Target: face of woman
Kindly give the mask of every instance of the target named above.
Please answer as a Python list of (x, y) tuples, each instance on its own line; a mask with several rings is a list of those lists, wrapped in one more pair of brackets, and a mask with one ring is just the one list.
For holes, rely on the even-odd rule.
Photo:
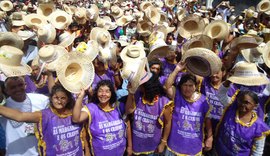
[(98, 98), (100, 102), (100, 104), (109, 104), (109, 103), (111, 96), (111, 92), (109, 87), (107, 86), (102, 86), (98, 89), (97, 94)]
[(222, 80), (223, 73), (224, 72), (220, 71), (215, 74), (211, 76), (211, 82), (215, 83), (223, 81)]
[(251, 97), (248, 95), (244, 95), (244, 97), (243, 98), (238, 100), (238, 110), (240, 113), (244, 113), (245, 114), (250, 112), (253, 111), (256, 106), (256, 104), (252, 97)]
[(60, 91), (56, 92), (52, 97), (52, 103), (54, 108), (58, 110), (64, 109), (69, 101), (68, 102), (68, 98), (66, 94), (64, 93), (66, 92)]
[(194, 82), (190, 80), (188, 80), (188, 81), (182, 84), (181, 88), (181, 92), (184, 97), (188, 99), (190, 99), (194, 93), (196, 89), (196, 86)]

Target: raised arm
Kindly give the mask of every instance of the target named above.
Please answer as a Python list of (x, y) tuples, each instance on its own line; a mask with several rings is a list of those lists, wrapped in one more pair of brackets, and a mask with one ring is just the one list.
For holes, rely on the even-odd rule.
[(20, 122), (37, 123), (38, 123), (41, 117), (42, 117), (42, 113), (40, 111), (34, 112), (22, 112), (18, 110), (3, 106), (0, 106), (0, 115), (1, 115), (9, 119), (16, 120), (14, 121)]
[(75, 123), (80, 123), (86, 120), (87, 118), (88, 120), (88, 116), (87, 112), (83, 111), (82, 110), (82, 102), (85, 94), (85, 90), (82, 89), (78, 96), (73, 109), (72, 121)]
[(178, 73), (184, 69), (185, 67), (185, 63), (183, 62), (179, 62), (176, 66), (174, 70), (169, 76), (166, 82), (165, 83), (165, 88), (167, 95), (170, 99), (174, 99), (175, 91), (173, 88), (173, 85), (176, 77)]
[(126, 114), (130, 114), (134, 112), (136, 108), (135, 100), (134, 96), (135, 95), (129, 92), (127, 99), (125, 108)]

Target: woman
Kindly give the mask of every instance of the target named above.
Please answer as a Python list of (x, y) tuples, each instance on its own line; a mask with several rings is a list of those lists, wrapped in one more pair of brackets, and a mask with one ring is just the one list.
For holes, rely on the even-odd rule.
[[(208, 117), (209, 111), (209, 106), (204, 96), (196, 91), (196, 86), (197, 82), (195, 76), (190, 74), (184, 74), (181, 79), (175, 90), (173, 88), (173, 84), (177, 74), (185, 68), (185, 64), (179, 61), (174, 71), (170, 75), (165, 85), (167, 89), (167, 94), (170, 98), (174, 99), (175, 103), (173, 112), (172, 117), (172, 126), (170, 136), (169, 135), (167, 146), (168, 148), (165, 153), (166, 156), (173, 156), (182, 154), (189, 155), (202, 155), (202, 150), (203, 146), (206, 151), (210, 150), (212, 146), (213, 137), (212, 132), (211, 121)], [(206, 130), (206, 136), (204, 131), (204, 127)]]
[(228, 108), (227, 107), (221, 121), (218, 126), (217, 132), (217, 136), (216, 147), (215, 149), (218, 155), (222, 156), (235, 155), (243, 156), (250, 155), (263, 155), (264, 143), (266, 135), (270, 134), (270, 130), (268, 126), (260, 119), (255, 111), (255, 109), (258, 105), (259, 100), (257, 95), (251, 91), (240, 91), (237, 96), (236, 100), (232, 99), (233, 103), (227, 104)]
[(123, 114), (121, 110), (123, 110), (124, 104), (122, 103), (119, 104), (116, 100), (116, 95), (113, 84), (110, 80), (101, 80), (97, 85), (94, 91), (93, 99), (93, 103), (87, 104), (82, 110), (82, 104), (76, 103), (73, 110), (73, 114), (72, 121), (75, 123), (80, 123), (84, 122), (88, 120), (88, 131), (90, 138), (91, 153), (96, 156), (100, 155), (105, 156), (121, 156), (124, 154), (126, 147), (126, 126), (124, 121), (122, 118)]
[[(35, 132), (38, 142), (39, 151), (40, 155), (66, 155), (71, 153), (77, 156), (82, 156), (83, 154), (82, 143), (80, 137), (80, 133), (83, 125), (72, 123), (71, 118), (72, 113), (72, 109), (75, 103), (70, 92), (69, 92), (60, 85), (56, 85), (52, 88), (52, 92), (50, 98), (50, 107), (41, 111), (33, 112), (23, 112), (3, 106), (0, 106), (0, 114), (7, 118), (14, 120), (18, 122), (22, 122), (37, 123), (37, 129)], [(76, 102), (81, 104), (82, 99), (83, 97), (81, 92)]]
[(147, 82), (143, 83), (140, 87), (140, 91), (136, 91), (135, 95), (129, 93), (126, 105), (128, 112), (132, 113), (133, 117), (132, 124), (132, 144), (133, 154), (138, 155), (142, 155), (153, 156), (163, 152), (166, 145), (167, 141), (171, 128), (171, 115), (173, 102), (166, 97), (162, 95), (163, 88), (159, 82), (158, 75), (154, 74)]

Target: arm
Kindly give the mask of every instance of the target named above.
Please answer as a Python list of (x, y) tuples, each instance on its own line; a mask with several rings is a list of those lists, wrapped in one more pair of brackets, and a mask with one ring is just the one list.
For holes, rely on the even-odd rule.
[(85, 90), (82, 89), (76, 100), (75, 105), (73, 109), (72, 117), (72, 121), (75, 123), (80, 123), (86, 120), (87, 118), (88, 120), (88, 115), (85, 111), (81, 111), (82, 107), (82, 101), (85, 94)]
[(207, 135), (206, 134), (205, 144), (205, 148), (204, 146), (205, 151), (208, 151), (212, 149), (213, 137), (212, 127), (210, 118), (207, 117), (205, 123)]
[(54, 81), (53, 75), (51, 71), (46, 71), (46, 75), (48, 76), (48, 85), (49, 93), (51, 93), (52, 88), (55, 84), (55, 79)]
[(130, 156), (132, 155), (132, 133), (131, 126), (129, 118), (126, 122), (127, 128), (127, 147), (126, 152), (127, 150), (127, 155)]
[(174, 95), (175, 95), (174, 93), (173, 84), (178, 73), (184, 69), (185, 67), (185, 63), (181, 62), (179, 62), (172, 73), (169, 76), (166, 82), (165, 81), (165, 86), (167, 95), (170, 99), (174, 99)]
[(231, 98), (227, 95), (228, 89), (229, 91), (230, 81), (226, 80), (220, 87), (218, 91), (217, 97), (218, 97), (220, 101), (224, 106), (225, 107), (227, 107), (231, 100)]
[(129, 92), (126, 103), (125, 110), (126, 114), (130, 114), (134, 112), (136, 108), (135, 103), (135, 101), (134, 94), (133, 94)]
[(165, 147), (167, 144), (167, 140), (169, 136), (171, 129), (172, 112), (172, 106), (167, 106), (164, 111), (164, 115), (163, 113), (164, 119), (164, 127), (163, 131), (162, 138), (159, 145), (158, 144), (157, 153), (161, 153), (163, 152)]
[(262, 156), (264, 150), (265, 140), (265, 136), (263, 136), (263, 137), (259, 139), (254, 141), (251, 153), (251, 156)]
[(14, 121), (21, 122), (38, 123), (40, 119), (42, 116), (42, 115), (41, 111), (33, 112), (22, 112), (18, 110), (10, 108), (4, 106), (0, 106), (0, 115), (1, 115), (9, 119), (16, 120)]

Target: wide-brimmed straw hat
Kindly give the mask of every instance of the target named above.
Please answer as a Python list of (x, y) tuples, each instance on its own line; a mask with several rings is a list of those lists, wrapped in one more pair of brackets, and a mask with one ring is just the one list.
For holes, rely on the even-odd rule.
[(61, 10), (57, 10), (53, 12), (50, 16), (50, 23), (56, 28), (62, 30), (66, 28), (71, 24), (73, 20), (72, 21), (72, 16), (64, 11)]
[(140, 9), (141, 11), (145, 11), (149, 6), (152, 6), (152, 3), (148, 1), (145, 1), (140, 4)]
[(75, 11), (74, 17), (75, 21), (79, 24), (85, 24), (87, 22), (86, 9), (84, 8), (77, 8), (76, 13)]
[(235, 38), (231, 41), (230, 46), (231, 49), (233, 49), (237, 48), (241, 50), (241, 49), (245, 49), (254, 48), (258, 46), (259, 44), (256, 40), (255, 38), (248, 36), (242, 36)]
[(124, 47), (130, 44), (128, 41), (128, 37), (126, 35), (122, 35), (118, 37), (120, 38), (119, 39), (114, 41), (115, 42), (116, 42), (120, 43), (121, 47)]
[(139, 21), (137, 24), (137, 31), (140, 35), (145, 36), (149, 36), (152, 32), (153, 27), (152, 29), (152, 23), (148, 21)]
[(269, 69), (270, 67), (270, 52), (269, 48), (270, 46), (270, 42), (268, 41), (265, 46), (263, 50), (263, 59), (265, 63), (268, 67)]
[(31, 67), (26, 64), (22, 63), (22, 61), (21, 61), (24, 54), (21, 50), (15, 47), (7, 45), (5, 45), (0, 47), (0, 71), (2, 71), (7, 77), (20, 76), (26, 75), (30, 75), (32, 71)]
[(25, 25), (30, 28), (39, 28), (46, 24), (48, 24), (46, 17), (42, 15), (37, 15), (39, 14), (31, 13), (33, 14), (29, 14), (24, 17)]
[(266, 12), (270, 10), (270, 1), (268, 0), (261, 0), (257, 5), (257, 11), (260, 12)]
[(39, 4), (38, 8), (37, 9), (37, 14), (45, 16), (49, 21), (50, 16), (56, 9), (54, 3), (47, 3), (45, 4)]
[(99, 10), (97, 6), (98, 5), (92, 4), (91, 5), (91, 6), (88, 10), (87, 8), (86, 15), (89, 21), (94, 22), (96, 21), (99, 15)]
[(222, 20), (215, 20), (205, 27), (205, 29), (203, 33), (204, 34), (208, 36), (212, 39), (215, 40), (220, 41), (227, 38), (229, 34), (229, 28), (226, 22)]
[(36, 33), (32, 32), (34, 31), (25, 30), (21, 31), (23, 30), (19, 30), (17, 33), (20, 38), (22, 38), (22, 40), (25, 40), (23, 41), (30, 39), (34, 39), (36, 37)]
[(182, 60), (186, 62), (186, 66), (189, 71), (194, 74), (205, 77), (208, 76), (210, 76), (216, 73), (221, 70), (222, 64), (222, 63), (219, 57), (212, 51), (208, 49), (204, 48), (192, 48), (183, 54), (182, 59)]
[(0, 6), (1, 10), (5, 11), (8, 12), (6, 11), (11, 11), (13, 9), (13, 5), (11, 1), (7, 0), (4, 0), (0, 2)]
[(115, 18), (113, 19), (118, 19), (124, 15), (124, 11), (119, 7), (116, 5), (115, 5), (111, 7), (111, 15)]
[(56, 31), (55, 27), (51, 24), (47, 24), (45, 25), (44, 25), (38, 29), (37, 33), (38, 37), (39, 40), (43, 42), (49, 44), (47, 43), (51, 43), (55, 40), (56, 36)]
[(74, 41), (76, 37), (76, 33), (74, 32), (71, 34), (70, 32), (66, 31), (60, 35), (59, 38), (60, 43), (58, 45), (63, 47), (67, 47), (71, 45)]
[(57, 76), (60, 82), (63, 86), (64, 88), (73, 93), (77, 93), (81, 92), (82, 89), (86, 89), (89, 88), (92, 83), (93, 82), (95, 73), (93, 64), (89, 60), (85, 54), (73, 51), (75, 52), (71, 52), (67, 53), (60, 58), (59, 58), (56, 69)]
[(255, 63), (250, 63), (243, 61), (241, 61), (236, 64), (234, 68), (234, 74), (227, 79), (232, 82), (237, 84), (241, 84), (247, 86), (257, 86), (264, 85), (269, 83), (269, 80), (266, 75), (263, 74), (259, 72)]
[(149, 6), (145, 11), (145, 15), (153, 24), (157, 24), (160, 20), (160, 16), (161, 16), (159, 12), (156, 7), (152, 6)]
[(116, 24), (119, 26), (125, 26), (129, 24), (133, 19), (133, 16), (129, 15), (125, 15), (123, 16), (122, 16), (118, 19), (116, 20)]
[(118, 27), (116, 23), (111, 21), (111, 18), (109, 16), (106, 16), (102, 17), (98, 17), (96, 21), (97, 28), (98, 27), (103, 28), (107, 30), (113, 30), (117, 28)]
[(184, 43), (181, 49), (182, 53), (184, 53), (188, 50), (194, 48), (205, 48), (211, 50), (212, 50), (213, 46), (213, 41), (209, 36), (205, 35), (199, 35), (194, 37), (193, 37)]
[(127, 46), (121, 51), (120, 56), (124, 63), (125, 62), (135, 62), (141, 59), (142, 58), (146, 57), (146, 54), (143, 47), (138, 45), (129, 45)]
[(183, 18), (186, 17), (186, 9), (181, 7), (179, 9), (178, 7), (177, 16), (178, 21), (182, 21)]
[(204, 30), (205, 24), (204, 19), (197, 15), (190, 15), (188, 16), (183, 18), (181, 24), (180, 22), (179, 31), (178, 29), (180, 36), (182, 36), (184, 38), (189, 38), (197, 35), (202, 34), (203, 30)]
[(147, 57), (149, 59), (147, 60), (151, 60), (154, 57), (163, 57), (167, 56), (167, 55), (169, 51), (169, 47), (165, 42), (164, 37), (164, 33), (160, 32), (156, 31), (158, 32), (154, 32), (150, 35), (149, 40), (149, 44), (150, 52)]
[(124, 66), (122, 70), (121, 71), (121, 77), (122, 75), (123, 79), (127, 79), (131, 84), (131, 88), (129, 88), (129, 92), (131, 93), (135, 93), (138, 87), (149, 80), (152, 76), (152, 74), (149, 69), (149, 66), (147, 72), (145, 69), (146, 66), (148, 66), (148, 62), (146, 57), (138, 59), (137, 58), (136, 62), (128, 62), (124, 63)]
[(6, 45), (12, 46), (17, 48), (22, 49), (24, 46), (24, 42), (20, 36), (19, 38), (19, 35), (15, 33), (11, 32), (0, 32), (0, 47)]
[(21, 26), (25, 25), (25, 23), (23, 19), (24, 15), (20, 12), (13, 12), (10, 17), (12, 26)]
[(77, 8), (78, 7), (72, 6), (74, 5), (68, 6), (67, 4), (63, 4), (63, 6), (62, 6), (64, 11), (71, 15), (72, 15), (76, 12)]
[(82, 53), (86, 55), (87, 55), (87, 57), (91, 60), (88, 60), (92, 62), (95, 59), (99, 52), (98, 44), (97, 41), (93, 40), (89, 40), (87, 43), (83, 42), (80, 42), (76, 48), (77, 51)]
[(40, 62), (42, 63), (46, 63), (46, 68), (49, 70), (54, 71), (56, 70), (56, 66), (60, 57), (69, 52), (64, 48), (64, 47), (56, 45), (46, 45), (41, 48), (40, 48), (38, 53)]
[(247, 36), (255, 38), (258, 43), (261, 44), (263, 42), (263, 38), (258, 36), (258, 32), (252, 29), (251, 29), (247, 32), (248, 33), (242, 36)]
[(164, 4), (165, 2), (165, 6), (167, 6), (169, 8), (173, 8), (175, 5), (175, 0), (165, 0)]
[(109, 32), (105, 29), (97, 27), (95, 27), (91, 30), (90, 35), (90, 39), (93, 40), (97, 41), (97, 42), (99, 45), (100, 46), (103, 48), (108, 47), (111, 40), (111, 36)]

